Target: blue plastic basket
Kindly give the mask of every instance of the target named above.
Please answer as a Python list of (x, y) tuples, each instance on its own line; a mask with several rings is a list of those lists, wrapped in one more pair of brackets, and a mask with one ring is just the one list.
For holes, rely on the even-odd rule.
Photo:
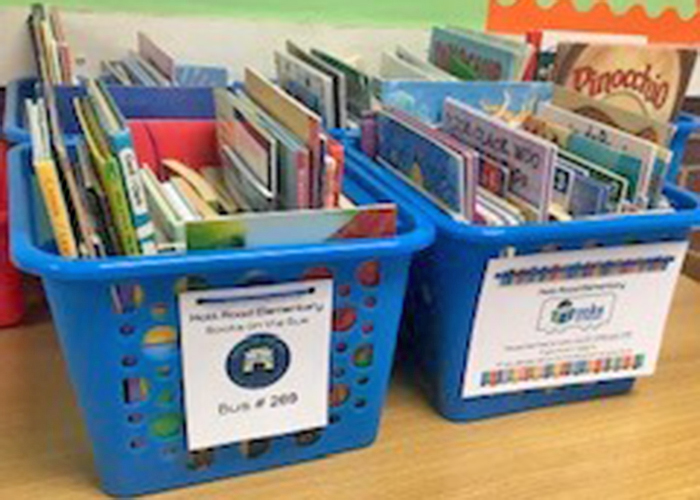
[[(391, 238), (346, 241), (322, 244), (228, 251), (204, 251), (175, 256), (121, 257), (92, 260), (66, 260), (37, 240), (37, 212), (31, 198), (35, 197), (29, 146), (19, 144), (10, 154), (12, 258), (19, 268), (42, 277), (62, 348), (91, 439), (96, 463), (105, 491), (115, 496), (130, 496), (289, 464), (368, 445), (375, 439), (387, 387), (412, 253), (432, 243), (435, 228), (428, 222), (404, 207), (400, 211), (398, 236)], [(334, 317), (339, 319), (332, 337), (331, 367), (318, 367), (331, 370), (332, 393), (340, 388), (329, 409), (329, 425), (325, 429), (249, 442), (247, 456), (237, 444), (201, 453), (188, 454), (182, 428), (166, 440), (152, 435), (153, 426), (165, 415), (184, 415), (180, 360), (177, 344), (166, 357), (151, 356), (141, 345), (145, 334), (153, 328), (178, 325), (176, 290), (183, 286), (216, 288), (258, 283), (285, 282), (330, 275), (334, 281)], [(379, 183), (353, 166), (347, 168), (345, 191), (359, 204), (393, 200)], [(119, 285), (141, 291), (141, 306), (120, 315), (113, 310), (109, 292)], [(127, 404), (121, 391), (126, 379), (136, 377), (147, 380), (153, 397), (142, 403)]]
[(694, 133), (700, 131), (700, 118), (688, 112), (682, 112), (679, 116), (676, 122), (677, 129), (670, 146), (673, 153), (673, 158), (667, 176), (667, 182), (677, 183), (687, 143), (690, 136)]
[(405, 305), (400, 354), (418, 370), (420, 379), (436, 409), (447, 419), (459, 421), (472, 420), (544, 406), (627, 392), (632, 388), (635, 379), (628, 379), (564, 386), (555, 389), (531, 390), (503, 395), (463, 399), (461, 390), (476, 309), (486, 268), (490, 259), (500, 257), (504, 249), (514, 248), (517, 255), (534, 254), (555, 249), (572, 250), (592, 246), (618, 246), (628, 244), (687, 239), (692, 227), (700, 225), (700, 210), (696, 196), (669, 185), (664, 192), (679, 210), (672, 214), (658, 215), (640, 215), (624, 218), (499, 228), (462, 224), (437, 208), (417, 191), (390, 171), (373, 162), (358, 149), (357, 138), (346, 138), (347, 165), (368, 171), (401, 199), (404, 204), (420, 210), (435, 224), (437, 231), (434, 245), (418, 254), (414, 260)]
[[(117, 105), (127, 119), (212, 119), (215, 114), (212, 88), (198, 87), (127, 87), (114, 85), (109, 87)], [(26, 126), (24, 104), (26, 99), (35, 97), (37, 81), (34, 77), (11, 81), (7, 87), (3, 131), (5, 138), (11, 143), (16, 144), (30, 141), (29, 131)], [(57, 105), (64, 131), (67, 136), (73, 136), (80, 133), (80, 127), (74, 111), (72, 101), (74, 97), (85, 95), (86, 89), (80, 86), (58, 86), (56, 90)]]

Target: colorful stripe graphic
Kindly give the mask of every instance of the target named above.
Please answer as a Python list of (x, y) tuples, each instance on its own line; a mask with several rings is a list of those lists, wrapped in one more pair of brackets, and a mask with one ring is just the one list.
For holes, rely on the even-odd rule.
[(630, 274), (635, 274), (665, 271), (676, 258), (672, 256), (664, 255), (665, 256), (649, 257), (634, 259), (608, 260), (596, 262), (578, 262), (562, 266), (560, 265), (512, 269), (496, 274), (494, 279), (498, 280), (500, 286), (506, 286), (525, 285), (535, 283), (557, 282), (583, 278), (612, 276)]
[(579, 376), (593, 374), (612, 373), (642, 369), (645, 362), (645, 354), (625, 355), (589, 360), (567, 361), (542, 365), (524, 366), (507, 369), (482, 372), (480, 378), (482, 387), (492, 387), (529, 381), (550, 380), (570, 376)]

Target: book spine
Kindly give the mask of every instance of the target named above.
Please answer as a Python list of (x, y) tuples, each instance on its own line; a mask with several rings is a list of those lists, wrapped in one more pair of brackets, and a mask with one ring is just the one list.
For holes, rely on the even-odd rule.
[(157, 249), (155, 243), (155, 230), (148, 209), (144, 188), (141, 177), (139, 175), (139, 167), (134, 150), (130, 147), (123, 147), (118, 150), (119, 163), (121, 168), (124, 185), (128, 200), (132, 217), (132, 221), (141, 250), (144, 255), (153, 255), (157, 253)]
[(104, 189), (109, 202), (112, 218), (115, 225), (116, 225), (123, 252), (127, 255), (140, 255), (141, 251), (137, 237), (135, 228), (133, 224), (128, 201), (117, 162), (113, 159), (109, 159), (102, 164), (99, 170)]
[(78, 257), (78, 250), (71, 224), (65, 200), (56, 169), (52, 161), (45, 161), (34, 162), (34, 168), (47, 209), (59, 252), (62, 256), (69, 257)]
[(297, 194), (298, 208), (311, 208), (311, 171), (310, 156), (308, 150), (306, 151), (300, 151), (296, 157), (297, 179)]

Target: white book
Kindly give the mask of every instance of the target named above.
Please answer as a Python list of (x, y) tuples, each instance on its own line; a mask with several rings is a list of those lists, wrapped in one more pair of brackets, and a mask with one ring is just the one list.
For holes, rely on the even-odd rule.
[(168, 181), (161, 183), (161, 185), (163, 190), (171, 207), (172, 207), (177, 215), (183, 222), (187, 222), (200, 220), (200, 217), (193, 207), (190, 207), (187, 201), (179, 192), (175, 186), (175, 185)]

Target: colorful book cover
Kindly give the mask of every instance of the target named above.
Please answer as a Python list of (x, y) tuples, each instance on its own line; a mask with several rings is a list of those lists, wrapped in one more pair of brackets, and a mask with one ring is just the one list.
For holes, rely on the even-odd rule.
[(90, 153), (109, 204), (112, 220), (116, 226), (121, 248), (125, 255), (141, 255), (141, 250), (132, 218), (128, 199), (125, 189), (120, 163), (112, 154), (103, 130), (99, 127), (99, 122), (94, 110), (86, 98), (76, 98), (74, 102), (75, 109)]
[(78, 245), (72, 228), (71, 219), (55, 163), (52, 157), (44, 110), (40, 109), (43, 104), (27, 101), (26, 106), (32, 144), (32, 161), (35, 173), (59, 253), (65, 257), (78, 257)]
[(432, 31), (429, 53), (429, 61), (441, 69), (461, 79), (471, 81), (509, 81), (519, 79), (522, 73), (523, 55), (511, 47), (506, 46), (497, 36), (463, 30), (435, 27)]
[(378, 145), (376, 158), (383, 164), (395, 170), (444, 208), (465, 218), (472, 214), (465, 213), (465, 194), (464, 187), (465, 166), (463, 158), (443, 144), (385, 112), (379, 112), (376, 118), (377, 122)]
[(333, 82), (332, 78), (301, 60), (292, 55), (275, 52), (274, 57), (278, 84), (286, 91), (322, 118), (325, 128), (333, 128), (337, 126), (335, 105), (334, 100)]
[(663, 122), (673, 121), (676, 117), (684, 99), (697, 57), (697, 50), (666, 46), (643, 46), (575, 43), (564, 43), (559, 45), (552, 77), (554, 82), (591, 98), (631, 112)]
[(297, 101), (280, 88), (256, 71), (246, 67), (245, 74), (245, 87), (247, 95), (261, 108), (300, 140), (309, 150), (311, 162), (310, 176), (311, 207), (319, 207), (320, 200), (315, 198), (315, 194), (320, 194), (320, 173), (322, 169), (322, 156), (320, 136), (321, 128), (321, 118), (316, 114)]
[(309, 150), (299, 138), (288, 130), (253, 101), (242, 91), (233, 93), (223, 89), (214, 89), (216, 99), (225, 98), (238, 112), (242, 114), (250, 121), (265, 129), (278, 142), (278, 160), (279, 192), (281, 205), (287, 209), (311, 208), (311, 155)]
[(429, 138), (447, 147), (462, 158), (464, 166), (464, 173), (461, 177), (463, 194), (462, 201), (462, 216), (469, 221), (473, 221), (476, 213), (477, 186), (479, 181), (479, 171), (483, 166), (482, 158), (478, 152), (443, 131), (431, 126), (411, 115), (395, 108), (385, 107), (385, 111), (391, 116)]
[(124, 187), (129, 203), (130, 212), (141, 250), (144, 255), (152, 255), (156, 253), (155, 242), (155, 234), (146, 200), (142, 180), (138, 172), (140, 168), (135, 152), (131, 132), (127, 125), (124, 117), (121, 113), (104, 83), (90, 80), (87, 85), (89, 99), (98, 118), (100, 127), (108, 139), (111, 151), (118, 161), (121, 169)]
[(345, 77), (347, 96), (347, 108), (350, 115), (356, 119), (360, 119), (364, 113), (372, 110), (373, 95), (372, 91), (373, 87), (371, 77), (344, 61), (340, 58), (317, 49), (311, 49), (311, 54), (317, 57), (342, 73)]
[(638, 114), (613, 105), (602, 100), (598, 100), (561, 86), (554, 86), (552, 97), (552, 104), (613, 127), (620, 129), (664, 147), (668, 147), (675, 133), (676, 127), (671, 124)]
[(335, 107), (336, 123), (333, 127), (342, 128), (347, 127), (347, 91), (346, 78), (345, 74), (319, 57), (304, 50), (290, 41), (286, 41), (286, 48), (288, 53), (294, 56), (325, 74), (331, 78), (333, 83), (333, 99)]
[(476, 150), (483, 155), (506, 165), (511, 171), (511, 181), (508, 187), (509, 196), (530, 206), (536, 213), (539, 221), (546, 221), (548, 217), (553, 170), (557, 155), (557, 146), (524, 131), (511, 128), (504, 122), (449, 97), (445, 102), (442, 125), (443, 130)]
[(565, 150), (559, 152), (558, 162), (563, 165), (576, 171), (584, 173), (585, 176), (607, 185), (611, 188), (607, 198), (608, 202), (606, 212), (617, 213), (621, 211), (625, 200), (629, 198), (629, 182), (625, 177), (595, 163), (589, 161)]
[(603, 214), (607, 212), (608, 208), (608, 201), (611, 194), (612, 187), (608, 184), (590, 177), (579, 175), (574, 175), (568, 206), (568, 210), (574, 218), (593, 215)]
[(552, 96), (553, 87), (550, 83), (520, 82), (431, 82), (409, 81), (386, 81), (381, 84), (379, 95), (383, 104), (400, 109), (430, 123), (436, 124), (441, 121), (445, 98), (450, 97), (510, 123), (520, 123), (527, 116), (533, 113), (539, 103), (550, 100)]
[(594, 140), (622, 153), (638, 158), (643, 164), (642, 170), (650, 174), (648, 196), (652, 207), (656, 205), (660, 197), (666, 175), (669, 169), (673, 154), (670, 150), (624, 131), (554, 105), (550, 103), (542, 103), (538, 108), (537, 115), (564, 126), (575, 132)]
[(640, 207), (647, 208), (648, 202), (649, 177), (652, 171), (645, 170), (645, 166), (640, 159), (611, 148), (603, 143), (598, 142), (558, 124), (550, 122), (543, 118), (531, 115), (523, 124), (523, 129), (531, 133), (554, 143), (560, 148), (621, 175), (625, 177), (630, 183), (629, 200)]
[(307, 210), (256, 213), (247, 213), (224, 217), (214, 220), (190, 222), (185, 225), (187, 246), (188, 250), (206, 250), (240, 248), (254, 248), (287, 245), (303, 245), (343, 239), (381, 238), (395, 236), (397, 229), (397, 207), (393, 204), (377, 204), (344, 209)]

